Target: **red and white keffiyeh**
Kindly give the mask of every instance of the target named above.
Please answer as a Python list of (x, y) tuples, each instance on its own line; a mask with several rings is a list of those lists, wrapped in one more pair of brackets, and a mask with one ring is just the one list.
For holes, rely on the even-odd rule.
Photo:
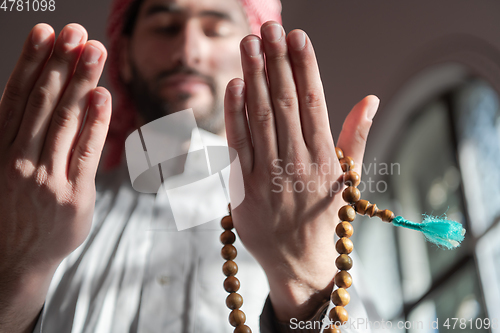
[[(114, 105), (113, 113), (106, 143), (105, 151), (103, 155), (103, 167), (108, 170), (119, 164), (124, 150), (124, 143), (127, 136), (134, 128), (137, 113), (133, 106), (134, 105), (127, 93), (119, 74), (119, 59), (120, 41), (124, 26), (128, 8), (136, 0), (113, 0), (107, 26), (108, 48), (108, 54), (107, 67), (109, 79), (113, 89)], [(273, 20), (281, 23), (281, 4), (280, 0), (239, 0), (245, 10), (252, 33), (260, 36), (260, 27), (265, 21)]]

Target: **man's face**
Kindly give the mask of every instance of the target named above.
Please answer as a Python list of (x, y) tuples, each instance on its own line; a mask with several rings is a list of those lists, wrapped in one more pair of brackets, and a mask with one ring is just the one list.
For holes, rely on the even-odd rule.
[(225, 87), (232, 78), (242, 76), (239, 49), (239, 41), (250, 32), (245, 14), (238, 0), (144, 0), (140, 8), (132, 35), (126, 46), (122, 75), (124, 80), (128, 85), (141, 115), (142, 121), (146, 123), (168, 114), (189, 108), (193, 109), (199, 127), (220, 134), (224, 128), (222, 105)]

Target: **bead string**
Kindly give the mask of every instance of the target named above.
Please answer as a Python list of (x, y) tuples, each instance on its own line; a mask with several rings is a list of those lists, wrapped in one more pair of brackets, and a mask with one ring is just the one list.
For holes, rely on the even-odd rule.
[(342, 193), (342, 197), (348, 204), (340, 208), (338, 214), (340, 221), (336, 228), (336, 233), (339, 238), (335, 245), (336, 250), (339, 254), (335, 262), (336, 267), (340, 270), (335, 276), (334, 280), (335, 284), (338, 288), (333, 291), (331, 295), (331, 300), (335, 307), (329, 312), (329, 318), (332, 324), (325, 328), (324, 333), (341, 333), (337, 325), (346, 323), (348, 319), (348, 312), (344, 307), (350, 302), (350, 296), (347, 290), (352, 284), (352, 278), (348, 271), (352, 268), (353, 262), (349, 255), (353, 250), (353, 244), (350, 238), (353, 234), (353, 227), (351, 223), (356, 218), (356, 213), (351, 204), (360, 200), (360, 192), (357, 188), (360, 182), (360, 176), (352, 170), (354, 166), (354, 162), (352, 158), (348, 156), (344, 157), (343, 151), (339, 148), (335, 148), (337, 157), (344, 173), (343, 177), (344, 183), (348, 186)]
[(229, 316), (229, 323), (235, 328), (233, 332), (236, 333), (252, 333), (251, 329), (245, 324), (246, 318), (244, 312), (240, 310), (243, 303), (243, 299), (241, 295), (237, 293), (240, 287), (240, 281), (235, 276), (238, 270), (238, 266), (233, 260), (237, 255), (237, 249), (232, 245), (236, 239), (235, 234), (231, 231), (234, 227), (233, 224), (230, 203), (228, 206), (229, 215), (223, 217), (221, 221), (221, 226), (225, 231), (221, 234), (220, 239), (224, 245), (221, 251), (221, 255), (226, 261), (223, 265), (223, 272), (226, 277), (224, 281), (224, 288), (229, 294), (226, 300), (227, 307), (232, 310)]
[(395, 216), (393, 212), (389, 210), (379, 210), (375, 204), (372, 204), (366, 200), (360, 200), (361, 195), (357, 187), (360, 183), (360, 178), (358, 174), (352, 170), (354, 167), (354, 162), (352, 158), (348, 156), (344, 157), (343, 151), (338, 146), (335, 150), (344, 174), (344, 184), (347, 185), (342, 194), (342, 198), (346, 201), (347, 205), (341, 207), (338, 213), (340, 221), (336, 228), (336, 233), (339, 238), (335, 246), (336, 250), (339, 254), (335, 262), (336, 266), (339, 270), (334, 279), (335, 284), (338, 288), (333, 291), (331, 295), (331, 300), (335, 307), (329, 312), (329, 319), (332, 324), (325, 328), (324, 333), (339, 333), (341, 332), (338, 326), (348, 322), (348, 314), (345, 307), (350, 301), (350, 296), (347, 290), (352, 284), (352, 278), (348, 271), (352, 268), (353, 262), (349, 255), (353, 250), (353, 244), (350, 238), (353, 234), (353, 228), (351, 223), (355, 218), (357, 213), (361, 215), (367, 215), (371, 217), (377, 216), (386, 222), (391, 222)]
[[(334, 281), (337, 288), (331, 294), (331, 302), (336, 306), (329, 312), (330, 325), (324, 329), (323, 333), (341, 333), (338, 326), (348, 322), (348, 314), (345, 307), (350, 301), (350, 296), (347, 290), (352, 284), (352, 278), (348, 271), (352, 268), (353, 262), (349, 255), (353, 250), (353, 244), (350, 238), (353, 234), (353, 227), (351, 223), (356, 218), (356, 213), (372, 217), (376, 216), (386, 222), (390, 222), (396, 217), (391, 210), (379, 210), (376, 205), (366, 200), (360, 200), (361, 195), (357, 187), (360, 183), (360, 177), (354, 170), (354, 161), (350, 156), (345, 156), (340, 148), (335, 148), (337, 157), (342, 167), (344, 183), (348, 187), (342, 192), (342, 197), (347, 204), (340, 208), (338, 214), (340, 221), (336, 228), (336, 233), (339, 238), (335, 245), (336, 251), (340, 254), (336, 259), (335, 264), (339, 271), (335, 276)], [(246, 316), (240, 309), (243, 303), (243, 297), (237, 293), (240, 287), (240, 282), (235, 276), (238, 270), (238, 266), (233, 260), (237, 255), (236, 248), (232, 245), (236, 238), (235, 234), (230, 230), (234, 229), (231, 212), (231, 207), (229, 203), (228, 208), (229, 214), (221, 219), (221, 225), (224, 231), (219, 238), (224, 246), (221, 251), (221, 255), (226, 261), (223, 265), (223, 272), (226, 277), (224, 284), (224, 288), (229, 294), (226, 300), (227, 307), (232, 310), (229, 316), (229, 322), (234, 328), (234, 333), (251, 333), (251, 329), (245, 324)]]

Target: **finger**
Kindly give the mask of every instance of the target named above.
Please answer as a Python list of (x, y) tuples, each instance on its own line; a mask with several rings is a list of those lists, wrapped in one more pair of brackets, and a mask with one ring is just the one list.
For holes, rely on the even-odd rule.
[(50, 25), (46, 24), (37, 24), (31, 31), (23, 46), (23, 50), (17, 63), (6, 85), (0, 104), (0, 146), (10, 145), (16, 136), (23, 116), (27, 101), (32, 89), (52, 51), (55, 36), (54, 31)]
[(84, 115), (87, 109), (90, 94), (96, 87), (102, 72), (106, 57), (106, 50), (100, 42), (96, 41), (89, 41), (85, 45), (82, 55), (79, 61), (74, 74), (69, 83), (59, 103), (56, 107), (53, 114), (42, 151), (40, 162), (48, 167), (48, 169), (57, 172), (66, 172), (68, 166), (70, 154), (80, 130)]
[(242, 167), (243, 174), (249, 174), (253, 168), (253, 149), (250, 135), (245, 107), (244, 92), (244, 82), (240, 79), (235, 79), (230, 81), (226, 89), (224, 105), (226, 133), (229, 147), (233, 148), (237, 151)]
[(68, 180), (77, 186), (94, 183), (95, 176), (106, 137), (109, 125), (111, 114), (111, 95), (105, 88), (99, 87), (93, 91), (90, 101), (85, 123), (81, 133), (78, 139), (70, 161), (68, 176)]
[(333, 139), (331, 133), (323, 87), (320, 76), (319, 68), (311, 41), (302, 30), (295, 30), (290, 32), (287, 39), (289, 46), (289, 51), (299, 99), (300, 116), (304, 138), (307, 147), (314, 152), (326, 146), (329, 150), (333, 148)]
[(47, 129), (54, 109), (59, 101), (70, 78), (73, 73), (84, 43), (87, 38), (87, 32), (82, 26), (75, 24), (70, 24), (63, 28), (55, 44), (53, 53), (30, 94), (19, 132), (15, 140), (15, 144), (24, 148), (25, 157), (37, 163), (40, 156), (41, 149), (45, 139)]
[(263, 44), (265, 52), (266, 65), (269, 82), (269, 88), (275, 116), (278, 145), (280, 154), (280, 158), (285, 158), (292, 152), (305, 148), (301, 127), (297, 93), (292, 70), (287, 50), (286, 37), (283, 27), (279, 24), (273, 21), (268, 21), (262, 27)]
[(372, 120), (376, 113), (379, 105), (379, 99), (373, 95), (369, 95), (355, 105), (344, 122), (338, 141), (337, 146), (343, 150), (345, 156), (353, 157), (355, 164), (354, 170), (361, 176), (363, 158), (368, 135), (372, 124)]
[(244, 38), (241, 43), (242, 66), (246, 90), (246, 101), (251, 135), (253, 139), (254, 151), (254, 165), (270, 165), (274, 159), (278, 157), (278, 150), (274, 116), (268, 88), (267, 77), (265, 72), (262, 48), (262, 42), (258, 36), (251, 35)]

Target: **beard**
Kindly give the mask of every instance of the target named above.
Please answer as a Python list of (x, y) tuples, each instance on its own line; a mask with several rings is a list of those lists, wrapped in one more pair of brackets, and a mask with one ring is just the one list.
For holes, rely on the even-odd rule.
[(136, 65), (131, 61), (131, 71), (132, 77), (130, 83), (126, 85), (128, 90), (137, 109), (145, 124), (162, 117), (182, 110), (176, 107), (176, 103), (188, 101), (193, 95), (190, 93), (183, 93), (176, 96), (176, 101), (169, 100), (160, 96), (159, 90), (161, 81), (173, 75), (180, 74), (194, 75), (203, 80), (209, 86), (211, 93), (213, 102), (209, 105), (204, 106), (204, 110), (199, 110), (193, 109), (198, 127), (216, 134), (221, 133), (224, 128), (223, 101), (212, 77), (204, 75), (193, 69), (182, 65), (161, 72), (150, 81), (144, 78), (140, 73)]

